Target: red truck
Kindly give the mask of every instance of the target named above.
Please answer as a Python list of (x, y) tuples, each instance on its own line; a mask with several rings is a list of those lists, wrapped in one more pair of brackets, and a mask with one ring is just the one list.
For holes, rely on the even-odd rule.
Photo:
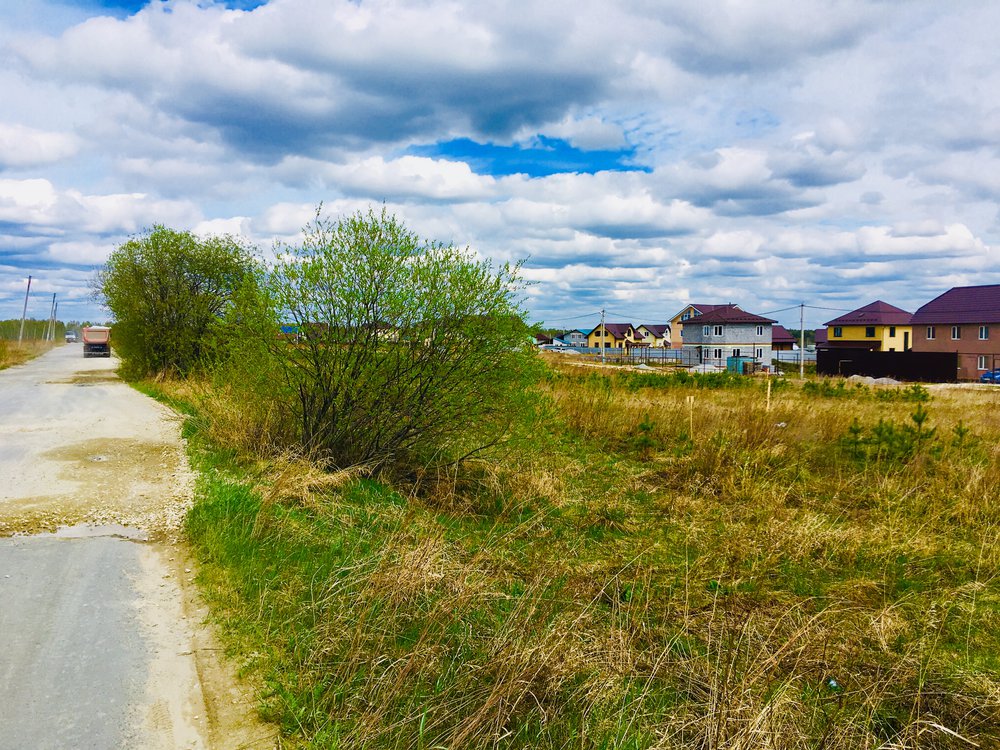
[(111, 328), (104, 326), (91, 326), (82, 328), (83, 353), (85, 357), (97, 356), (110, 357), (111, 352), (110, 347)]

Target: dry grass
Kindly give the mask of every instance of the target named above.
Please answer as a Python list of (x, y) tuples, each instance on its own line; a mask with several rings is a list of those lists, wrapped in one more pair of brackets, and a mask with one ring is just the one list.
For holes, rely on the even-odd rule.
[(33, 358), (45, 353), (53, 348), (56, 344), (52, 342), (38, 341), (26, 341), (19, 344), (15, 341), (0, 340), (0, 369), (22, 364)]
[[(911, 424), (915, 403), (897, 394), (855, 390), (845, 397), (810, 394), (794, 383), (774, 390), (769, 407), (759, 384), (705, 387), (563, 366), (543, 382), (552, 410), (525, 441), (492, 458), (409, 475), (393, 489), (352, 472), (331, 474), (298, 456), (271, 463), (256, 492), (213, 478), (191, 520), (191, 535), (208, 562), (206, 586), (220, 608), (235, 648), (260, 655), (252, 665), (271, 688), (266, 708), (294, 743), (318, 747), (698, 748), (951, 748), (1000, 747), (1000, 395), (992, 389), (934, 390), (928, 407), (933, 437), (897, 453), (858, 453), (847, 438), (856, 418), (867, 440), (880, 419), (902, 430)], [(259, 461), (253, 441), (234, 435), (233, 442)], [(205, 426), (214, 441), (230, 432)]]

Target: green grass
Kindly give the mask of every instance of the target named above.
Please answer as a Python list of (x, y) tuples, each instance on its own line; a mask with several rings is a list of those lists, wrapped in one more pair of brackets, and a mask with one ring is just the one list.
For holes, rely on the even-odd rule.
[[(187, 531), (201, 563), (199, 580), (230, 651), (262, 688), (262, 715), (280, 726), (286, 745), (331, 748), (724, 748), (971, 747), (960, 736), (987, 748), (1000, 743), (1000, 466), (1000, 414), (993, 391), (872, 391), (860, 399), (791, 384), (776, 389), (768, 411), (760, 381), (613, 373), (567, 367), (551, 371), (541, 386), (550, 407), (503, 455), (383, 482), (345, 472), (330, 476), (296, 459), (263, 462), (221, 444), (200, 411), (185, 427), (200, 480)], [(925, 438), (881, 451), (873, 434), (881, 420), (904, 435), (917, 408), (927, 410)], [(166, 385), (159, 391), (190, 405), (187, 390)]]

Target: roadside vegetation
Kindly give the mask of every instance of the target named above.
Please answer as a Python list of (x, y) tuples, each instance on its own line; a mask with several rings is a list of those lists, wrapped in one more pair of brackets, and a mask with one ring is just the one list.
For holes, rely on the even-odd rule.
[(50, 324), (48, 320), (26, 319), (24, 327), (24, 335), (19, 346), (18, 338), (21, 327), (20, 319), (0, 320), (0, 370), (23, 363), (50, 350), (53, 346), (63, 341), (65, 327), (63, 323), (57, 321), (56, 341), (52, 342), (44, 340)]
[[(295, 283), (261, 271), (226, 324), (259, 331), (190, 377), (139, 384), (187, 414), (185, 430), (201, 480), (186, 529), (201, 563), (199, 580), (230, 652), (261, 688), (261, 714), (280, 726), (285, 746), (335, 748), (995, 748), (1000, 741), (1000, 394), (992, 390), (842, 387), (833, 381), (764, 380), (727, 375), (662, 374), (578, 366), (519, 346), (516, 269), (489, 269), (467, 255), (411, 242), (413, 267), (437, 258), (456, 273), (427, 286), (449, 290), (441, 299), (477, 300), (477, 290), (492, 289), (498, 327), (479, 329), (503, 342), (491, 371), (465, 375), (483, 383), (482, 408), (456, 383), (454, 410), (441, 412), (449, 430), (425, 429), (426, 441), (378, 443), (400, 421), (434, 405), (416, 399), (419, 389), (394, 393), (398, 371), (429, 385), (465, 363), (448, 361), (457, 327), (444, 337), (370, 334), (366, 325), (406, 334), (402, 320), (481, 320), (470, 315), (418, 314), (405, 306), (409, 276), (360, 253), (353, 240), (398, 226), (390, 216), (371, 214), (332, 224), (315, 223), (286, 273)], [(331, 282), (396, 290), (398, 308), (359, 294), (358, 319), (320, 313), (354, 309)], [(448, 367), (408, 370), (430, 341)], [(349, 424), (312, 429), (326, 393), (332, 418), (342, 413)], [(305, 307), (290, 329), (274, 328), (299, 299)], [(387, 354), (369, 361), (354, 345)], [(355, 403), (373, 411), (372, 420), (359, 419)], [(336, 320), (356, 321), (334, 336)], [(326, 343), (310, 352), (309, 333)]]

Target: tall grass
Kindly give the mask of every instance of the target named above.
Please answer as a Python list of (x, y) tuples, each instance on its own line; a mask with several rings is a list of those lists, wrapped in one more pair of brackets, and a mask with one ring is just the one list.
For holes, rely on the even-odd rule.
[(14, 341), (10, 341), (0, 338), (0, 370), (12, 366), (21, 364), (48, 351), (56, 345), (52, 342), (38, 341), (25, 341), (19, 345)]
[[(461, 466), (380, 479), (359, 470), (329, 474), (302, 458), (259, 449), (267, 414), (228, 400), (225, 391), (178, 392), (198, 409), (187, 427), (203, 477), (187, 529), (203, 562), (201, 580), (232, 650), (263, 686), (262, 711), (281, 726), (288, 746), (363, 748), (953, 748), (1000, 745), (1000, 448), (1000, 412), (992, 390), (896, 391), (857, 389), (847, 399), (829, 387), (774, 386), (769, 404), (761, 381), (595, 373), (590, 369), (554, 365), (540, 386), (549, 407), (499, 453)], [(903, 450), (856, 449), (890, 429), (909, 435), (918, 409), (926, 410), (921, 439)], [(252, 440), (225, 426), (244, 422)]]

